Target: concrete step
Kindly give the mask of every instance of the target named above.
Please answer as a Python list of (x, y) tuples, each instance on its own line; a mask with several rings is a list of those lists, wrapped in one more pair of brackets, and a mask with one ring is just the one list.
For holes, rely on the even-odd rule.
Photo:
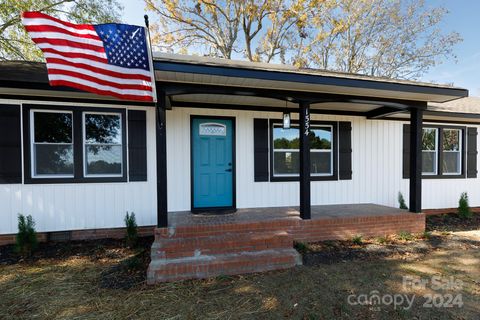
[(174, 238), (157, 238), (153, 244), (151, 254), (152, 260), (161, 259), (170, 259), (192, 257), (203, 255), (209, 256), (210, 255), (234, 253), (260, 251), (272, 249), (293, 248), (293, 239), (286, 231), (271, 231), (269, 232), (247, 232), (229, 233), (211, 236)]
[(300, 256), (296, 250), (292, 248), (284, 248), (282, 249), (273, 249), (257, 251), (249, 251), (237, 253), (233, 253), (210, 255), (200, 255), (192, 257), (171, 259), (158, 259), (152, 260), (147, 273), (147, 280), (149, 284), (190, 279), (208, 278), (223, 275), (233, 275), (251, 273), (290, 268), (302, 263)]

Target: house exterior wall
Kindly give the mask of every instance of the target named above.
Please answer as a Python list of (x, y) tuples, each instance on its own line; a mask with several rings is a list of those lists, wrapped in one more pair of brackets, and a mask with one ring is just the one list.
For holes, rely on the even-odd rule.
[[(46, 184), (0, 184), (0, 234), (9, 234), (17, 232), (17, 213), (32, 214), (37, 224), (37, 231), (42, 232), (123, 227), (125, 211), (135, 212), (139, 226), (156, 225), (156, 169), (155, 112), (153, 108), (130, 106), (45, 102), (38, 102), (0, 99), (0, 103), (18, 105), (24, 103), (46, 105), (70, 105), (90, 107), (121, 108), (147, 111), (147, 166), (148, 176), (146, 182)], [(299, 188), (298, 182), (254, 182), (254, 159), (253, 118), (281, 119), (282, 113), (189, 108), (175, 108), (167, 112), (168, 211), (190, 210), (190, 115), (230, 116), (235, 117), (236, 133), (236, 208), (288, 206), (298, 206)], [(405, 122), (397, 121), (370, 120), (360, 117), (321, 115), (312, 114), (312, 120), (339, 121), (352, 121), (352, 179), (335, 181), (311, 181), (311, 205), (332, 204), (373, 203), (397, 207), (397, 197), (399, 190), (408, 201), (409, 181), (402, 178), (402, 126)], [(480, 206), (480, 179), (423, 179), (423, 209), (456, 207), (461, 191), (469, 192), (471, 206)]]
[[(168, 177), (168, 211), (179, 211), (190, 210), (190, 115), (233, 116), (236, 120), (236, 184), (237, 208), (288, 206), (297, 206), (299, 202), (299, 182), (254, 182), (253, 159), (254, 148), (253, 127), (253, 118), (281, 119), (282, 113), (226, 110), (215, 110), (195, 108), (175, 108), (167, 113), (167, 155)], [(402, 192), (408, 204), (409, 188), (409, 179), (402, 179), (402, 153), (403, 121), (368, 120), (363, 117), (353, 117), (312, 114), (312, 120), (335, 121), (352, 121), (352, 180), (324, 181), (311, 181), (311, 205), (334, 204), (373, 203), (396, 207), (398, 192)], [(468, 191), (471, 206), (480, 206), (480, 195), (477, 191), (480, 187), (480, 179), (424, 179), (422, 183), (423, 191), (422, 197), (424, 209), (449, 208), (458, 206), (458, 200), (461, 192)]]
[(146, 107), (90, 104), (22, 101), (18, 100), (0, 100), (1, 104), (21, 105), (22, 103), (46, 105), (69, 105), (91, 107), (143, 110), (147, 110), (147, 182), (97, 183), (38, 184), (0, 184), (0, 234), (16, 233), (17, 229), (17, 213), (31, 214), (36, 222), (36, 228), (38, 232), (124, 227), (124, 216), (127, 211), (134, 212), (139, 225), (156, 225), (156, 173), (155, 152), (156, 148), (155, 137), (155, 109)]

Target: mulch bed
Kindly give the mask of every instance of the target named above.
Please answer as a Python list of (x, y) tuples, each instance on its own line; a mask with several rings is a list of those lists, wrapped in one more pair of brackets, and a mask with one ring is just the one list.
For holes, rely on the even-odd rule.
[(14, 251), (14, 245), (0, 246), (0, 265), (9, 265), (21, 263), (34, 263), (40, 260), (56, 260), (60, 261), (74, 257), (80, 257), (87, 258), (92, 261), (105, 261), (113, 265), (102, 272), (100, 276), (99, 283), (100, 287), (104, 288), (123, 289), (128, 289), (143, 283), (146, 279), (146, 273), (150, 260), (150, 249), (153, 241), (153, 237), (140, 237), (135, 248), (126, 248), (124, 240), (112, 239), (106, 239), (82, 241), (58, 242), (54, 242), (40, 243), (37, 249), (31, 257), (24, 257)]
[(452, 232), (463, 231), (480, 230), (480, 213), (474, 213), (472, 217), (466, 219), (461, 217), (455, 213), (450, 214), (434, 215), (430, 215), (426, 217), (426, 231), (447, 231)]

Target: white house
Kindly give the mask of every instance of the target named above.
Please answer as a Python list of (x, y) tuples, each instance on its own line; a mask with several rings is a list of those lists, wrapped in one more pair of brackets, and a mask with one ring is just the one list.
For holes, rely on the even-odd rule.
[[(177, 55), (156, 54), (154, 58), (159, 105), (116, 100), (67, 88), (49, 86), (44, 65), (40, 63), (0, 62), (0, 236), (8, 243), (17, 229), (17, 213), (32, 214), (39, 232), (81, 232), (88, 238), (88, 230), (95, 230), (97, 236), (108, 235), (107, 230), (123, 227), (125, 212), (135, 212), (139, 226), (168, 227), (169, 219), (182, 212), (210, 212), (231, 213), (238, 209), (297, 207), (301, 218), (310, 219), (313, 205), (370, 204), (398, 207), (397, 198), (399, 191), (405, 196), (412, 212), (428, 209), (456, 207), (461, 192), (468, 191), (471, 206), (480, 206), (480, 180), (477, 175), (477, 133), (480, 122), (480, 99), (468, 98), (468, 90), (443, 85), (369, 77), (276, 65)], [(283, 128), (283, 114), (291, 115), (291, 129)]]

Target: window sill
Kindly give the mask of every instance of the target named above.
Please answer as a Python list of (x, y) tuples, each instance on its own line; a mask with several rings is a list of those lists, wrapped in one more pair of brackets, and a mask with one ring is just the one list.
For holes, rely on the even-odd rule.
[(466, 178), (465, 174), (461, 174), (457, 175), (422, 175), (422, 179), (462, 179)]
[(83, 178), (85, 177), (79, 178), (35, 178), (25, 177), (25, 184), (71, 184), (94, 183), (108, 183), (123, 182), (127, 182), (126, 175), (121, 177), (99, 177), (91, 178), (93, 177)]
[[(292, 182), (299, 181), (299, 177), (297, 176), (287, 176), (283, 177), (279, 176), (271, 176), (270, 178), (270, 182)], [(337, 177), (332, 175), (333, 176), (311, 176), (310, 181), (335, 181), (339, 179)]]

